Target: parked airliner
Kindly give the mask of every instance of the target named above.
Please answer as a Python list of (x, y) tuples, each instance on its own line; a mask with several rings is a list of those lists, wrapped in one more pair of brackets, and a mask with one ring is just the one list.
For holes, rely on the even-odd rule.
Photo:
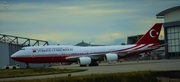
[(76, 46), (64, 45), (46, 46), (35, 46), (23, 47), (23, 48), (12, 55), (11, 54), (11, 58), (17, 61), (26, 63), (27, 65), (27, 67), (29, 67), (28, 63), (60, 63), (64, 65), (69, 65), (73, 63), (74, 62), (78, 63), (81, 66), (88, 66), (86, 65), (93, 66), (97, 66), (99, 65), (97, 61), (105, 60), (106, 61), (115, 61), (119, 59), (128, 57), (151, 51), (157, 49), (161, 47), (159, 43), (158, 45), (158, 39), (162, 25), (162, 23), (156, 23), (149, 31), (138, 40), (135, 44), (127, 45), (121, 45), (103, 46), (92, 46), (84, 47)]

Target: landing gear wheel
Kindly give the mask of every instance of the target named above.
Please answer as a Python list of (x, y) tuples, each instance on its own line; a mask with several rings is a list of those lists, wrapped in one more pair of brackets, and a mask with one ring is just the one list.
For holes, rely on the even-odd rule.
[(98, 62), (97, 64), (96, 62), (95, 66), (99, 66)]
[(98, 66), (100, 65), (96, 62), (92, 62), (92, 63), (88, 65), (90, 66)]
[(9, 69), (9, 67), (6, 67), (6, 69)]
[(14, 65), (12, 69), (16, 69), (16, 67)]
[(80, 65), (80, 67), (86, 67), (88, 65)]
[(49, 63), (48, 67), (51, 67), (52, 65), (53, 64)]
[(26, 68), (30, 68), (29, 64), (27, 63), (25, 64), (27, 65)]
[(26, 66), (26, 68), (30, 68), (30, 66)]

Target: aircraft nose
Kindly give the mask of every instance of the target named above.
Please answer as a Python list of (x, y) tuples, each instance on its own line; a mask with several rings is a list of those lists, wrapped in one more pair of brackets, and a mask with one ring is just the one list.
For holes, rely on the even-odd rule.
[(11, 58), (17, 57), (17, 53), (19, 52), (15, 52), (15, 53), (11, 55)]
[(19, 57), (21, 57), (21, 51), (18, 51), (16, 52), (15, 53), (11, 55), (11, 59), (12, 59), (16, 61), (21, 61), (23, 59)]
[(11, 58), (16, 57), (14, 53), (13, 55), (12, 53)]

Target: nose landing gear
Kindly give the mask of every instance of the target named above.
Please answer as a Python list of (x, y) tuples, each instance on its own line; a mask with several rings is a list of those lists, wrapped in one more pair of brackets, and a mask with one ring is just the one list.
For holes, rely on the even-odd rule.
[(29, 63), (26, 63), (27, 67), (26, 65), (26, 68), (30, 68)]

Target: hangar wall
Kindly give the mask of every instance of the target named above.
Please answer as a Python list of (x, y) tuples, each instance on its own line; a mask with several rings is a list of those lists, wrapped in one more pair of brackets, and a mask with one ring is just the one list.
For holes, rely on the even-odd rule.
[(127, 44), (135, 44), (143, 35), (142, 33), (141, 35), (137, 35), (129, 36), (127, 38)]
[(176, 17), (180, 14), (180, 10), (176, 10), (171, 12), (170, 12), (164, 15), (164, 22), (171, 22), (176, 21), (180, 21), (180, 17)]
[[(48, 45), (48, 42), (47, 41), (32, 39), (21, 37), (8, 35), (0, 34), (0, 69), (5, 68), (5, 66), (14, 65), (18, 64), (21, 68), (26, 68), (26, 64), (22, 62), (15, 61), (10, 58), (11, 55), (21, 49), (22, 47), (27, 46), (32, 46), (36, 45), (39, 46), (41, 41), (41, 43), (44, 43), (44, 45)], [(31, 64), (30, 62), (29, 66), (32, 67), (42, 67), (50, 65), (46, 63), (38, 64)], [(21, 41), (22, 40), (24, 41)]]
[[(3, 68), (5, 68), (5, 66), (14, 65), (18, 64), (18, 66), (19, 64), (21, 68), (26, 68), (26, 64), (22, 62), (15, 61), (10, 58), (11, 55), (22, 48), (23, 46), (16, 45), (7, 43), (0, 43), (0, 51), (1, 49), (0, 54), (0, 63), (1, 61), (0, 65), (0, 69)], [(29, 64), (30, 67), (43, 67), (49, 65), (45, 63), (42, 64)]]
[(21, 67), (25, 68), (23, 67), (25, 67), (25, 63), (24, 66), (21, 62), (17, 62), (11, 59), (10, 56), (14, 53), (22, 48), (22, 46), (14, 45), (15, 44), (4, 43), (0, 43), (0, 51), (1, 49), (0, 55), (1, 56), (0, 59), (1, 64), (0, 62), (0, 68), (4, 68), (2, 67), (12, 65), (18, 64), (22, 66)]
[(172, 58), (180, 58), (180, 42), (179, 44), (180, 40), (180, 6), (176, 6), (176, 7), (169, 8), (163, 11), (162, 11), (156, 15), (158, 19), (159, 18), (164, 18), (164, 23), (163, 25), (164, 29), (164, 33), (165, 43), (169, 43), (166, 45), (165, 46), (165, 51), (166, 57), (167, 59)]
[(0, 43), (0, 51), (1, 49), (0, 54), (1, 58), (0, 56), (0, 60), (1, 64), (0, 62), (0, 68), (1, 68), (6, 65), (9, 65), (9, 55), (8, 44)]

